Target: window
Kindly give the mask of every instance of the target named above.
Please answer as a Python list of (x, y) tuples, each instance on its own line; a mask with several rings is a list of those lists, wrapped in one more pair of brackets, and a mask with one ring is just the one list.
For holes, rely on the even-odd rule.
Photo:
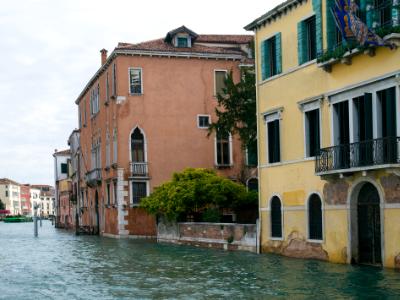
[(282, 238), (282, 212), (281, 203), (280, 199), (276, 196), (275, 196), (271, 199), (270, 206), (270, 212), (271, 232), (271, 238)]
[(317, 56), (317, 46), (316, 17), (315, 15), (303, 21), (298, 24), (298, 57), (300, 65), (309, 61), (314, 60)]
[(132, 182), (132, 203), (133, 205), (137, 205), (139, 204), (141, 199), (147, 196), (147, 183), (145, 182)]
[(313, 157), (318, 155), (320, 147), (320, 113), (318, 108), (313, 110), (307, 111), (305, 113), (305, 131), (306, 153), (306, 157)]
[(111, 159), (110, 154), (111, 156), (110, 151), (111, 153), (110, 146), (110, 135), (107, 129), (106, 140), (106, 167), (109, 167), (110, 165), (110, 161)]
[(117, 180), (113, 181), (113, 201), (114, 205), (117, 205), (118, 204), (117, 191), (117, 181), (115, 181)]
[(322, 203), (320, 198), (317, 194), (313, 194), (309, 199), (308, 204), (308, 216), (309, 236), (308, 238), (312, 240), (322, 240), (323, 238), (322, 219)]
[(9, 195), (8, 191), (6, 189), (5, 194), (5, 196), (8, 197)]
[(96, 115), (99, 111), (99, 98), (100, 88), (98, 83), (97, 88), (96, 88), (91, 91), (91, 96), (90, 100), (91, 108), (91, 114), (92, 116)]
[(117, 76), (116, 72), (117, 73), (116, 65), (114, 62), (112, 72), (112, 95), (115, 99), (117, 95)]
[(374, 16), (377, 23), (379, 27), (391, 27), (392, 25), (392, 10), (393, 0), (373, 0), (374, 4), (375, 12)]
[(67, 174), (68, 172), (68, 165), (65, 163), (61, 163), (61, 173), (63, 174)]
[(276, 112), (267, 115), (264, 117), (266, 122), (267, 140), (268, 160), (269, 163), (275, 163), (280, 162), (280, 127), (279, 114), (280, 113)]
[(252, 178), (247, 181), (247, 188), (249, 191), (253, 191), (258, 192), (258, 179), (256, 178)]
[(210, 116), (208, 115), (198, 115), (198, 117), (197, 124), (198, 128), (208, 128), (210, 124)]
[(92, 145), (91, 158), (91, 162), (92, 170), (99, 169), (101, 169), (101, 150), (100, 139), (97, 139), (93, 141)]
[(185, 48), (188, 47), (188, 38), (186, 37), (177, 37), (177, 47), (181, 48)]
[(106, 97), (105, 101), (106, 103), (108, 102), (110, 97), (109, 92), (109, 75), (107, 71), (106, 76)]
[(251, 142), (247, 145), (246, 153), (247, 155), (247, 162), (246, 160), (247, 166), (257, 166), (258, 162), (257, 144), (257, 140), (255, 140)]
[(111, 203), (111, 196), (110, 191), (111, 193), (110, 188), (110, 183), (107, 183), (107, 187), (106, 185), (107, 191), (107, 205), (110, 205)]
[(223, 95), (224, 93), (224, 91), (223, 91), (226, 87), (225, 80), (227, 75), (227, 71), (223, 70), (216, 70), (214, 76), (215, 82), (215, 86), (214, 95), (217, 96), (218, 94)]
[(118, 130), (114, 129), (113, 136), (113, 164), (116, 164), (117, 162), (118, 153), (117, 150), (118, 152), (117, 137), (117, 131)]
[(130, 94), (142, 94), (142, 69), (140, 68), (131, 68), (129, 69), (130, 79)]
[(139, 128), (136, 128), (132, 134), (131, 137), (131, 161), (134, 162), (145, 162), (145, 147), (144, 136), (140, 130)]
[(229, 166), (232, 164), (231, 159), (231, 135), (229, 134), (217, 134), (216, 141), (216, 165), (219, 166)]
[(261, 76), (262, 80), (268, 79), (268, 78), (278, 74), (282, 73), (282, 66), (281, 43), (281, 33), (279, 33), (274, 36), (266, 40), (261, 43), (261, 72), (262, 72)]

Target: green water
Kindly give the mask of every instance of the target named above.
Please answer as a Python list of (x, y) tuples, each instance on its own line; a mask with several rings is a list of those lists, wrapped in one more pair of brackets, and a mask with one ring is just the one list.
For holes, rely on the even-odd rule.
[(364, 267), (358, 267), (292, 259), (271, 255), (256, 255), (248, 253), (228, 252), (152, 243), (143, 241), (113, 239), (85, 236), (77, 237), (70, 233), (55, 229), (46, 220), (39, 232), (39, 238), (33, 238), (33, 223), (8, 224), (0, 223), (0, 299), (268, 299), (272, 298), (317, 299), (323, 298), (340, 299), (354, 298), (359, 299), (400, 299), (400, 272)]

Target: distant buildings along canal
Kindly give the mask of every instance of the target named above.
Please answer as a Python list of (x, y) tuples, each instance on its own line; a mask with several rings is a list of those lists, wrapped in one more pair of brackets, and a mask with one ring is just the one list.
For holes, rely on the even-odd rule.
[[(399, 7), (397, 1), (350, 1), (359, 5), (345, 7), (343, 20), (351, 23), (343, 23), (343, 34), (353, 37), (345, 41), (331, 11), (336, 1), (311, 1), (289, 0), (261, 16), (245, 28), (255, 32), (258, 105), (260, 198), (262, 227), (261, 242), (263, 252), (273, 252), (295, 257), (312, 258), (343, 263), (353, 262), (392, 267), (400, 267), (399, 221), (400, 217), (399, 137), (400, 133), (400, 53), (392, 44), (399, 44)], [(361, 33), (351, 31), (365, 29), (360, 21), (370, 28), (365, 44), (360, 43)], [(375, 32), (381, 36), (382, 41), (370, 32)]]
[(61, 195), (61, 181), (66, 180), (59, 172), (60, 159), (71, 161), (70, 182), (70, 191), (76, 201), (76, 211), (80, 229), (108, 236), (156, 236), (156, 220), (138, 207), (142, 198), (150, 194), (153, 189), (171, 178), (173, 173), (188, 167), (199, 167), (216, 169), (220, 174), (237, 181), (257, 180), (256, 164), (248, 159), (237, 136), (229, 134), (225, 136), (207, 135), (209, 124), (215, 120), (216, 94), (222, 92), (226, 74), (231, 71), (235, 80), (239, 82), (242, 68), (253, 67), (250, 44), (254, 41), (252, 35), (200, 35), (183, 26), (167, 33), (165, 37), (136, 44), (120, 43), (108, 57), (105, 49), (101, 50), (101, 66), (89, 81), (76, 100), (79, 112), (79, 129), (73, 131), (69, 139), (70, 151), (67, 158), (55, 152), (57, 197), (59, 222), (65, 224), (68, 212), (64, 210)]

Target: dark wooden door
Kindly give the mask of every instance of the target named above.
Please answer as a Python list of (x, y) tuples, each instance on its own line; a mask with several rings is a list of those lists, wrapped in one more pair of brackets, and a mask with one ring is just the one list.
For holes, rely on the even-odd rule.
[(382, 264), (381, 251), (381, 232), (380, 209), (380, 204), (378, 191), (376, 189), (372, 184), (368, 183), (361, 188), (358, 200), (358, 249), (359, 263), (363, 264), (380, 265)]

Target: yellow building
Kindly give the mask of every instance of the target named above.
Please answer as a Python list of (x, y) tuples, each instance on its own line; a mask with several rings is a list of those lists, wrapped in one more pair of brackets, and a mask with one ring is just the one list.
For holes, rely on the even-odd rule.
[[(400, 50), (383, 47), (362, 47), (343, 42), (330, 10), (335, 1), (323, 0), (304, 1), (300, 0), (288, 0), (254, 21), (245, 28), (255, 32), (255, 40), (257, 75), (259, 163), (260, 188), (261, 246), (263, 252), (273, 252), (294, 257), (318, 259), (341, 263), (361, 263), (400, 268), (400, 137)], [(357, 16), (391, 43), (399, 43), (398, 10), (397, 0), (360, 0)]]

